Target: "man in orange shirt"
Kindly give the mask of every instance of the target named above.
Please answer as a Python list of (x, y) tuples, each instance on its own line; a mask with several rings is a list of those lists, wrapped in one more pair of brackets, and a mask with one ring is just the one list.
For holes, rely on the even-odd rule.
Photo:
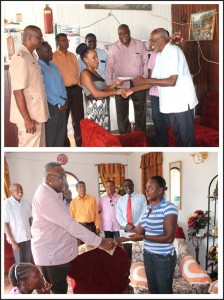
[[(66, 89), (69, 102), (67, 112), (67, 121), (71, 110), (72, 123), (76, 145), (76, 146), (80, 147), (82, 144), (80, 125), (80, 120), (84, 118), (83, 96), (79, 76), (79, 71), (78, 62), (75, 54), (67, 50), (69, 47), (69, 42), (66, 34), (62, 33), (56, 35), (56, 43), (58, 47), (58, 50), (54, 52), (52, 61), (56, 64), (60, 71), (63, 78)], [(70, 142), (67, 136), (64, 145), (70, 147)]]
[(99, 235), (100, 231), (100, 217), (98, 211), (97, 203), (95, 197), (91, 196), (93, 195), (86, 194), (86, 186), (84, 182), (83, 181), (79, 181), (76, 185), (77, 193), (78, 191), (78, 196), (70, 202), (70, 212), (73, 218), (88, 229)]

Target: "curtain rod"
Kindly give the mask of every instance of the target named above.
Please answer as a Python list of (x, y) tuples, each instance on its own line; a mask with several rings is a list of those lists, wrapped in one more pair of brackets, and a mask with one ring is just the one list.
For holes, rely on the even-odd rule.
[[(99, 166), (101, 164), (96, 164), (93, 166)], [(123, 164), (121, 165), (127, 166), (129, 165)], [(121, 164), (119, 163), (117, 163), (117, 164)], [(111, 163), (110, 162), (110, 164), (111, 164)], [(115, 164), (116, 164), (116, 163), (115, 163)]]

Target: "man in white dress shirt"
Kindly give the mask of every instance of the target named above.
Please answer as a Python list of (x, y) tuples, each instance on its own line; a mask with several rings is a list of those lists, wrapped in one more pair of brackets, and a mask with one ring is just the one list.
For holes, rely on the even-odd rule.
[(4, 201), (4, 227), (8, 242), (12, 245), (13, 252), (16, 263), (24, 262), (28, 262), (32, 263), (31, 246), (31, 232), (32, 216), (31, 205), (28, 200), (22, 198), (23, 194), (23, 190), (21, 185), (17, 183), (13, 183), (10, 187), (11, 196)]
[[(146, 209), (147, 203), (146, 198), (143, 194), (135, 193), (134, 190), (134, 184), (132, 180), (130, 179), (125, 179), (124, 184), (123, 182), (123, 187), (126, 194), (118, 199), (116, 210), (116, 216), (117, 220), (122, 227), (128, 232), (139, 224), (142, 217)], [(128, 202), (129, 195), (131, 198), (131, 207), (132, 221), (132, 225), (130, 222), (127, 218), (127, 214)], [(132, 244), (130, 243), (125, 243), (124, 247), (128, 253), (130, 259), (131, 259), (132, 253)]]

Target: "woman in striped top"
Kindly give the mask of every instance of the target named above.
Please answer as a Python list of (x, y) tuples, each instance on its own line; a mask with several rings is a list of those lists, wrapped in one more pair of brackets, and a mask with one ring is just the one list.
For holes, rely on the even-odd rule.
[(129, 240), (134, 241), (144, 240), (144, 263), (149, 289), (149, 293), (154, 294), (173, 294), (172, 287), (173, 277), (176, 261), (176, 255), (173, 243), (177, 225), (178, 211), (174, 204), (164, 199), (164, 194), (167, 189), (166, 182), (162, 176), (153, 176), (148, 181), (146, 185), (146, 193), (147, 201), (150, 203), (147, 208), (138, 226), (131, 231), (136, 233), (130, 237)]

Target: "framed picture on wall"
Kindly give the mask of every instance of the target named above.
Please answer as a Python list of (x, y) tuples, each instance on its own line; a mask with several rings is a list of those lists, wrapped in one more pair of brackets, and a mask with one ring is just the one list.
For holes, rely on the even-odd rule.
[(189, 41), (190, 40), (194, 40), (198, 41), (207, 40), (213, 40), (214, 29), (215, 23), (215, 16), (216, 10), (208, 10), (210, 11), (201, 12), (193, 14), (191, 14), (190, 21)]

